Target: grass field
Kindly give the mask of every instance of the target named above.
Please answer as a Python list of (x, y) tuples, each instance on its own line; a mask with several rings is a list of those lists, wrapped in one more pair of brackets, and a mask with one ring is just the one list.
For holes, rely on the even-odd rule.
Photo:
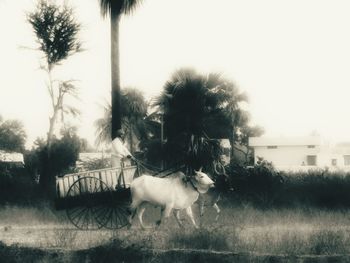
[[(47, 248), (81, 249), (110, 244), (122, 247), (132, 247), (158, 249), (184, 248), (189, 249), (205, 249), (219, 251), (229, 251), (239, 253), (254, 253), (284, 255), (321, 255), (350, 254), (350, 210), (340, 210), (334, 211), (311, 208), (277, 209), (260, 210), (250, 206), (224, 207), (217, 223), (211, 220), (216, 217), (214, 211), (209, 208), (201, 221), (202, 227), (198, 230), (194, 229), (186, 218), (186, 214), (182, 215), (185, 225), (185, 229), (180, 229), (172, 217), (158, 229), (154, 228), (154, 223), (160, 212), (158, 209), (151, 208), (145, 211), (145, 223), (153, 227), (147, 230), (142, 230), (136, 220), (131, 230), (124, 229), (115, 231), (106, 230), (86, 231), (76, 230), (66, 219), (64, 213), (49, 209), (48, 204), (32, 208), (7, 206), (0, 208), (0, 240), (7, 244), (16, 244)], [(194, 208), (195, 214), (199, 214), (195, 204)]]

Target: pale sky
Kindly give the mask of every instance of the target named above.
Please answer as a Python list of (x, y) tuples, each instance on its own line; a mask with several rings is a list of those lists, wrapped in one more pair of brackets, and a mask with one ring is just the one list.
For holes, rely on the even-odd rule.
[[(120, 29), (121, 77), (122, 86), (133, 86), (139, 88), (148, 98), (159, 94), (165, 82), (175, 70), (184, 67), (192, 67), (203, 73), (220, 72), (237, 84), (250, 98), (249, 107), (252, 117), (252, 123), (264, 127), (268, 136), (305, 136), (316, 130), (324, 137), (337, 141), (350, 141), (350, 54), (350, 1), (345, 0), (174, 0), (147, 0), (130, 16), (123, 18)], [(20, 47), (36, 47), (34, 34), (25, 19), (25, 13), (33, 10), (36, 0), (0, 0), (0, 114), (6, 119), (14, 118), (23, 121), (28, 135), (28, 146), (39, 136), (44, 137), (48, 129), (49, 97), (45, 87), (45, 74), (38, 69), (41, 53)], [(83, 112), (80, 119), (75, 122), (79, 127), (79, 135), (93, 142), (95, 129), (92, 123), (103, 114), (101, 108), (110, 95), (109, 21), (101, 18), (97, 0), (65, 0), (76, 9), (76, 19), (84, 25), (80, 36), (86, 51), (68, 59), (55, 73), (57, 79), (69, 78), (78, 79), (81, 101), (74, 104)]]

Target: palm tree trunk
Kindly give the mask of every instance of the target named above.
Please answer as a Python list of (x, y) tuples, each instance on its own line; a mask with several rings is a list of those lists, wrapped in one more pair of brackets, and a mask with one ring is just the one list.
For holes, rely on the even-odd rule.
[(134, 147), (133, 136), (133, 132), (131, 128), (130, 127), (129, 136), (129, 145), (131, 154), (134, 154), (134, 149), (133, 145)]
[(231, 165), (234, 161), (234, 142), (235, 144), (234, 139), (234, 129), (233, 127), (229, 130), (231, 130), (230, 133), (229, 139), (231, 146), (230, 159), (230, 163)]
[(111, 28), (110, 27), (111, 33), (111, 93), (112, 115), (112, 127), (111, 136), (113, 141), (117, 136), (117, 132), (121, 127), (121, 115), (120, 109), (121, 105), (120, 94), (120, 76), (119, 53), (119, 29), (120, 15), (111, 14), (110, 18)]

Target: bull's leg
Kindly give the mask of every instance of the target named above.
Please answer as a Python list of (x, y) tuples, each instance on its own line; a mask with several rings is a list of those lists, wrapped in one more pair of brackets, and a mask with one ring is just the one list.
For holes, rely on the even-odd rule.
[(160, 219), (156, 221), (156, 225), (159, 226), (161, 223), (161, 219), (162, 219), (165, 208), (166, 207), (161, 207), (161, 210)]
[(200, 219), (199, 223), (202, 228), (203, 223), (203, 219), (202, 218), (204, 214), (205, 203), (204, 200), (199, 200), (198, 206), (199, 204)]
[(204, 203), (205, 202), (201, 201), (199, 203), (200, 216), (202, 217), (204, 214)]
[(146, 228), (143, 223), (143, 214), (145, 210), (146, 209), (145, 204), (141, 204), (141, 207), (140, 205), (137, 211), (139, 221), (142, 228), (142, 229), (146, 229)]
[(202, 218), (204, 214), (205, 202), (204, 196), (201, 194), (199, 194), (198, 201), (197, 201), (199, 209), (200, 219), (199, 223), (200, 225), (201, 227), (203, 222)]
[(177, 221), (177, 222), (182, 229), (183, 225), (180, 218), (180, 211), (178, 210), (174, 210), (173, 212), (175, 217)]
[(186, 210), (187, 215), (190, 217), (192, 224), (193, 222), (194, 227), (198, 229), (198, 227), (194, 219), (191, 207), (190, 205)]
[(170, 206), (166, 206), (164, 207), (166, 208), (162, 209), (161, 218), (158, 222), (157, 220), (157, 226), (159, 227), (161, 223), (165, 221), (168, 217), (169, 218), (172, 208), (172, 206), (168, 205)]
[(215, 218), (216, 223), (218, 219), (221, 211), (218, 205), (216, 204), (218, 203), (214, 203), (213, 208), (216, 210), (217, 214)]
[(137, 212), (138, 208), (141, 203), (142, 202), (136, 201), (132, 201), (132, 204), (130, 205), (129, 212), (130, 214), (128, 218), (128, 229), (130, 229), (132, 225), (133, 218), (134, 218)]
[(131, 228), (133, 219), (136, 213), (136, 209), (131, 209), (130, 207), (130, 214), (128, 218), (128, 224), (127, 228), (129, 229)]

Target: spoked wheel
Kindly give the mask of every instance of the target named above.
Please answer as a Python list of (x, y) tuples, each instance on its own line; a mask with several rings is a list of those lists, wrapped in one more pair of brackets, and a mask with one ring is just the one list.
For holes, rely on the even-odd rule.
[(100, 223), (99, 216), (101, 212), (107, 210), (103, 205), (104, 201), (111, 198), (111, 192), (108, 186), (102, 181), (97, 178), (93, 177), (82, 177), (73, 183), (69, 189), (67, 193), (67, 208), (66, 210), (67, 216), (74, 226), (75, 225), (78, 229), (86, 230), (98, 229), (104, 226)]
[(130, 189), (120, 189), (115, 192), (111, 192), (111, 196), (112, 196), (108, 205), (103, 207), (98, 211), (96, 219), (101, 227), (104, 227), (108, 229), (119, 229), (124, 227), (128, 225), (129, 221), (128, 220), (130, 214), (129, 210), (130, 202)]

